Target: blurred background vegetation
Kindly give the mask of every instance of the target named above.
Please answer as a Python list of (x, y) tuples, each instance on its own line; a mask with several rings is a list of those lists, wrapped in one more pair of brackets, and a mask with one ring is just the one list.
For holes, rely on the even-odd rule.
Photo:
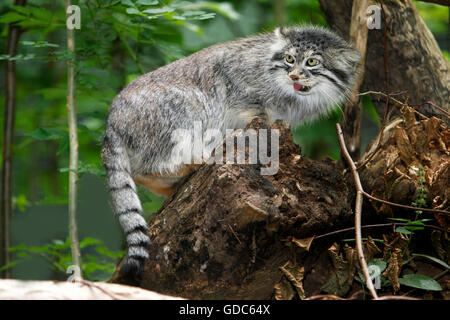
[[(84, 273), (90, 280), (108, 279), (122, 253), (123, 244), (122, 233), (110, 207), (100, 158), (101, 140), (108, 108), (115, 95), (134, 78), (212, 44), (271, 30), (277, 25), (297, 23), (327, 25), (317, 0), (176, 1), (172, 0), (81, 0), (72, 2), (81, 7), (81, 29), (76, 31), (76, 101), (79, 128), (80, 178), (78, 202), (78, 218)], [(29, 0), (25, 8), (12, 6), (13, 0), (3, 0), (0, 4), (0, 53), (5, 51), (8, 22), (16, 22), (25, 29), (20, 39), (17, 59), (17, 104), (14, 152), (14, 209), (12, 229), (15, 258), (13, 264), (13, 277), (25, 279), (66, 279), (65, 269), (71, 264), (69, 245), (67, 239), (67, 203), (69, 151), (66, 106), (66, 61), (70, 56), (66, 49), (64, 1)], [(300, 144), (305, 155), (313, 158), (340, 157), (333, 124), (340, 120), (341, 114), (338, 110), (327, 118), (293, 129), (296, 141)], [(416, 2), (417, 7), (436, 38), (447, 59), (449, 58), (449, 9), (438, 5)], [(363, 128), (363, 149), (376, 133), (380, 123), (369, 99), (364, 101)], [(140, 196), (147, 216), (158, 210), (164, 199), (140, 189)], [(0, 90), (0, 110), (4, 107), (4, 90)], [(0, 54), (0, 63), (10, 57)], [(4, 89), (4, 78), (0, 77), (0, 84)], [(3, 111), (0, 120), (3, 124)]]

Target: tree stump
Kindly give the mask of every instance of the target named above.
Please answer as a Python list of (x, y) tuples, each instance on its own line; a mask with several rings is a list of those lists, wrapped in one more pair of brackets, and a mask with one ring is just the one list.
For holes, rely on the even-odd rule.
[[(141, 275), (141, 279), (124, 279), (119, 276), (120, 265), (113, 279), (114, 282), (133, 284), (162, 293), (196, 299), (271, 299), (274, 295), (274, 287), (283, 275), (279, 268), (287, 262), (295, 260), (298, 253), (291, 245), (295, 239), (303, 238), (351, 225), (354, 193), (335, 162), (331, 160), (315, 161), (301, 156), (300, 147), (294, 144), (289, 127), (285, 122), (278, 121), (269, 128), (280, 130), (279, 171), (274, 175), (260, 175), (260, 165), (202, 165), (176, 192), (149, 221), (151, 244), (150, 254), (152, 258)], [(306, 275), (304, 281), (308, 293), (318, 293), (323, 282), (327, 278), (329, 269), (318, 266), (321, 272)], [(268, 127), (261, 119), (255, 119), (248, 127), (257, 130)], [(325, 265), (330, 263), (326, 256), (311, 255), (311, 266), (319, 259), (325, 259)]]

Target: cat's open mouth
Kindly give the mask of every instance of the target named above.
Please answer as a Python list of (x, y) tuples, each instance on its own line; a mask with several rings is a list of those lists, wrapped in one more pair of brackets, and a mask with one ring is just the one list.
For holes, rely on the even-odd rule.
[(304, 92), (308, 92), (310, 89), (310, 87), (302, 85), (296, 82), (294, 82), (294, 90), (297, 91)]

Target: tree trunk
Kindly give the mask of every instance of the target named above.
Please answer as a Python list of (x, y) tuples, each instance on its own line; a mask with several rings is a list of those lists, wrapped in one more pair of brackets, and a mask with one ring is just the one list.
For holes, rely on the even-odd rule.
[[(155, 257), (146, 267), (141, 280), (121, 278), (118, 271), (113, 278), (114, 282), (133, 284), (160, 292), (191, 298), (227, 299), (270, 299), (273, 295), (274, 286), (280, 279), (279, 267), (295, 257), (295, 251), (288, 245), (293, 243), (291, 237), (303, 238), (351, 224), (354, 192), (347, 185), (337, 165), (331, 160), (315, 161), (302, 157), (298, 146), (294, 144), (291, 133), (286, 123), (280, 121), (271, 126), (280, 130), (279, 170), (277, 174), (264, 176), (260, 172), (260, 165), (202, 165), (177, 191), (150, 220), (151, 257)], [(253, 120), (251, 127), (257, 129), (265, 126), (261, 120)], [(314, 276), (311, 281), (305, 280), (307, 289), (318, 281)], [(320, 257), (315, 257), (308, 263), (312, 264)]]
[[(0, 249), (1, 259), (1, 265), (4, 266), (9, 264), (11, 260), (11, 254), (9, 251), (11, 244), (11, 239), (10, 228), (12, 216), (13, 177), (13, 149), (16, 103), (16, 62), (13, 60), (6, 60), (5, 67), (5, 105), (4, 118), (3, 139), (3, 155), (1, 185), (1, 201), (0, 210), (2, 234)], [(8, 34), (6, 44), (6, 54), (13, 58), (16, 54), (21, 30), (19, 26), (10, 25), (8, 29)], [(11, 269), (8, 268), (2, 271), (2, 277), (7, 278), (11, 277)], [(25, 6), (27, 0), (16, 0), (13, 5), (20, 6)]]
[[(436, 41), (418, 12), (412, 0), (383, 0), (387, 32), (386, 36), (387, 63), (390, 81), (389, 80), (390, 93), (396, 93), (395, 97), (399, 100), (419, 105), (429, 101), (448, 111), (449, 110), (450, 84), (449, 63), (443, 56)], [(384, 40), (383, 16), (381, 19), (381, 29), (375, 29), (369, 30), (367, 43), (366, 66), (364, 81), (361, 91), (375, 91), (386, 92), (384, 66)], [(322, 9), (329, 25), (340, 35), (348, 40), (352, 4), (353, 0), (319, 0)], [(430, 105), (426, 104), (416, 109), (428, 116), (436, 116), (442, 119), (442, 114)], [(385, 103), (379, 96), (371, 95), (372, 100), (378, 111), (379, 115), (383, 115)]]

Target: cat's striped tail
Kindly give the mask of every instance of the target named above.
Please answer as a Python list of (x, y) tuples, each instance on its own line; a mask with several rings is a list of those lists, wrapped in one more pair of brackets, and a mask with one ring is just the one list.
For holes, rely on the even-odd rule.
[(142, 210), (141, 204), (136, 192), (136, 186), (132, 178), (129, 157), (123, 142), (114, 130), (107, 128), (103, 142), (102, 159), (107, 172), (107, 184), (111, 195), (113, 208), (125, 233), (127, 245), (127, 254), (120, 270), (122, 275), (137, 275), (141, 270), (144, 264), (149, 257), (148, 248), (150, 240), (147, 234), (148, 226), (141, 214)]

